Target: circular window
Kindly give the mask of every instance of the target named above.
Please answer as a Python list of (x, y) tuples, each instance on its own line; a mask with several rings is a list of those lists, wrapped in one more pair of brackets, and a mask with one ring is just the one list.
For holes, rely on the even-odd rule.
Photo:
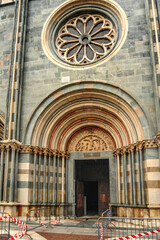
[(76, 0), (68, 1), (64, 4), (63, 4), (50, 15), (45, 24), (42, 34), (42, 46), (47, 56), (55, 63), (68, 68), (79, 69), (92, 67), (93, 66), (111, 58), (120, 48), (124, 42), (127, 34), (127, 20), (125, 14), (118, 4), (110, 0), (101, 0), (97, 1), (91, 0), (80, 1)]

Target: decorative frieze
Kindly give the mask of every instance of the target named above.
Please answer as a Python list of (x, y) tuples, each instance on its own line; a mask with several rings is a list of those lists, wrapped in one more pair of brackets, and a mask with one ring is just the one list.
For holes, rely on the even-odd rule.
[(114, 156), (120, 155), (124, 155), (122, 154), (127, 153), (135, 151), (144, 150), (142, 149), (157, 148), (159, 145), (160, 147), (160, 135), (157, 135), (154, 139), (139, 141), (136, 142), (136, 143), (128, 145), (129, 146), (125, 146), (121, 148), (117, 149), (113, 152)]

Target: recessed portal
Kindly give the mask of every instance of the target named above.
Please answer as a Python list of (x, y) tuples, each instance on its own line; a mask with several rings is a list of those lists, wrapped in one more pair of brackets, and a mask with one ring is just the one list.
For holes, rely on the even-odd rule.
[(108, 208), (110, 200), (109, 181), (109, 160), (105, 159), (101, 160), (97, 159), (98, 160), (77, 160), (75, 161), (76, 185), (76, 216), (91, 215), (99, 215)]
[(84, 182), (84, 215), (86, 211), (86, 215), (97, 215), (98, 213), (98, 181), (94, 182), (96, 181), (88, 181), (90, 182), (86, 181), (88, 182)]

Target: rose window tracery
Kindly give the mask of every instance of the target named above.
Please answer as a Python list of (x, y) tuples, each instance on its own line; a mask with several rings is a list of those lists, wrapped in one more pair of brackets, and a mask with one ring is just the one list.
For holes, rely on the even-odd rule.
[(84, 14), (77, 17), (75, 17), (70, 20), (59, 30), (58, 35), (56, 39), (56, 44), (57, 52), (60, 58), (69, 63), (75, 65), (83, 65), (91, 63), (99, 60), (107, 55), (113, 48), (115, 44), (117, 37), (116, 30), (112, 22), (108, 19), (100, 15), (96, 14)]

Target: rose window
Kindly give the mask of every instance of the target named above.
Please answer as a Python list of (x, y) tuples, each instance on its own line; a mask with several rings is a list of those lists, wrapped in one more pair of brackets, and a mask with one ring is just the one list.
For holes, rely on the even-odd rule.
[(56, 50), (60, 58), (64, 61), (70, 64), (77, 65), (84, 65), (92, 63), (101, 59), (105, 57), (110, 53), (114, 46), (116, 42), (117, 38), (116, 29), (113, 23), (108, 19), (100, 15), (96, 14), (85, 14), (75, 17), (70, 20), (64, 25), (60, 29), (56, 38)]

